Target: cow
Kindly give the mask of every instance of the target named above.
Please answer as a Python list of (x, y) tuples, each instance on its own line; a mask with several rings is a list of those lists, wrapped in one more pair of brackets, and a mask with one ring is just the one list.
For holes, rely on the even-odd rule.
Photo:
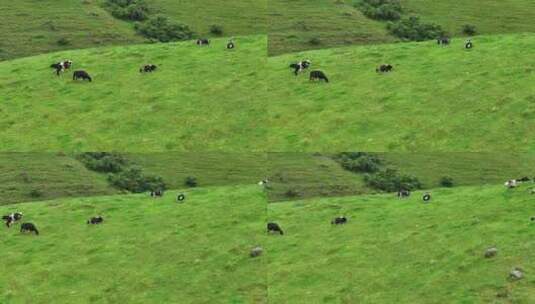
[(50, 67), (55, 69), (58, 77), (60, 74), (60, 72), (62, 72), (68, 69), (72, 66), (73, 62), (70, 60), (66, 60), (56, 63), (50, 65)]
[(231, 39), (227, 44), (226, 48), (230, 50), (235, 48), (235, 45), (233, 41)]
[(148, 72), (154, 72), (157, 68), (157, 66), (153, 64), (147, 64), (149, 65), (145, 65), (141, 67), (139, 71), (141, 72), (139, 73)]
[(39, 233), (36, 227), (33, 223), (23, 223), (21, 226), (20, 232), (22, 233), (27, 232), (33, 232), (37, 235), (39, 235)]
[(20, 212), (16, 212), (8, 215), (2, 216), (2, 219), (6, 221), (6, 225), (9, 229), (10, 225), (22, 219), (23, 214)]
[(447, 37), (441, 37), (437, 39), (437, 44), (440, 45), (449, 45), (450, 43), (450, 39)]
[(327, 77), (322, 71), (317, 70), (316, 71), (312, 71), (311, 70), (309, 79), (310, 81), (317, 80), (324, 80), (327, 84), (329, 81)]
[(207, 45), (211, 44), (210, 43), (210, 41), (208, 39), (204, 38), (199, 38), (198, 40), (197, 38), (196, 44), (200, 46)]
[(402, 189), (400, 190), (399, 190), (397, 194), (398, 198), (402, 198), (409, 197), (411, 193), (410, 192), (409, 190)]
[(276, 233), (280, 233), (278, 234), (283, 235), (283, 232), (279, 225), (276, 223), (271, 222), (267, 224), (267, 232), (270, 233), (274, 232)]
[(346, 224), (347, 222), (347, 218), (345, 217), (337, 217), (335, 218), (331, 221), (332, 226), (333, 225), (337, 225)]
[(384, 73), (391, 72), (393, 70), (393, 66), (389, 64), (383, 64), (376, 68), (376, 72)]
[(306, 69), (311, 65), (311, 61), (309, 60), (304, 60), (299, 62), (290, 64), (289, 67), (294, 69), (294, 74), (297, 76), (299, 72), (300, 72)]
[(504, 183), (505, 186), (509, 189), (515, 188), (519, 185), (518, 184), (517, 180), (513, 179), (511, 180), (509, 180)]
[(153, 197), (162, 197), (163, 195), (163, 191), (161, 190), (153, 190), (152, 192), (151, 190), (150, 196)]
[(427, 202), (431, 200), (431, 196), (430, 193), (425, 193), (422, 198), (424, 202)]
[(471, 49), (473, 48), (473, 44), (471, 40), (470, 39), (466, 41), (465, 45), (465, 49)]
[(95, 217), (89, 218), (91, 219), (87, 221), (87, 224), (102, 224), (104, 220), (102, 216), (99, 216)]
[(77, 79), (88, 80), (90, 83), (92, 80), (92, 79), (89, 74), (86, 71), (80, 70), (73, 72), (73, 80), (79, 80)]

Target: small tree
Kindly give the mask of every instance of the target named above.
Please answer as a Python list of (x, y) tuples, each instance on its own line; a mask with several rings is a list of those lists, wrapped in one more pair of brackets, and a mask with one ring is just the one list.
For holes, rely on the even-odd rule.
[(211, 25), (210, 27), (210, 31), (212, 34), (220, 36), (223, 35), (223, 27), (219, 25)]
[(467, 35), (472, 36), (476, 34), (477, 32), (476, 27), (474, 25), (466, 24), (462, 26), (462, 32)]
[(185, 185), (189, 187), (197, 187), (198, 183), (196, 178), (191, 176), (188, 176), (185, 180)]
[(452, 187), (454, 186), (454, 182), (452, 178), (451, 177), (443, 176), (440, 181), (440, 185), (444, 187)]

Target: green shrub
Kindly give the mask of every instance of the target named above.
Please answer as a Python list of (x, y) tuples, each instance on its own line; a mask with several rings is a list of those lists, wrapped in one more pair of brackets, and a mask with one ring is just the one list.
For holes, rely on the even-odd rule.
[(116, 173), (123, 170), (123, 169), (127, 164), (127, 160), (121, 155), (116, 153), (102, 152), (87, 152), (78, 156), (78, 159), (90, 170), (99, 172), (104, 173)]
[(411, 16), (411, 17), (402, 19), (396, 22), (388, 22), (387, 28), (391, 34), (396, 36), (404, 40), (413, 41), (421, 41), (434, 39), (445, 35), (445, 31), (439, 25), (430, 23), (422, 23), (418, 16)]
[(177, 23), (170, 21), (167, 17), (159, 15), (154, 17), (149, 18), (146, 22), (140, 23), (136, 23), (135, 28), (137, 32), (149, 38), (157, 40), (161, 42), (166, 42), (192, 39), (195, 33), (186, 25)]
[(67, 38), (63, 37), (59, 39), (55, 42), (59, 45), (62, 46), (66, 46), (70, 44), (70, 42)]
[(223, 35), (223, 27), (219, 25), (211, 25), (210, 29), (210, 33), (220, 36)]
[(312, 45), (316, 46), (321, 44), (321, 40), (317, 37), (312, 37), (314, 38), (309, 39), (308, 43)]
[(144, 175), (141, 169), (137, 167), (130, 167), (120, 172), (115, 174), (111, 174), (107, 177), (110, 184), (122, 190), (126, 190), (135, 193), (139, 193), (149, 191), (161, 190), (165, 190), (166, 186), (161, 177), (157, 176), (148, 175)]
[(29, 192), (29, 196), (33, 198), (40, 198), (44, 195), (43, 194), (40, 190), (37, 189), (33, 189)]
[(451, 177), (443, 176), (440, 181), (440, 185), (443, 187), (452, 187), (454, 186), (454, 182), (452, 178)]
[(147, 4), (142, 0), (107, 0), (106, 4), (108, 8), (111, 12), (114, 17), (121, 19), (129, 20), (134, 21), (142, 21), (147, 19), (149, 15), (150, 10)]
[(474, 25), (466, 24), (464, 26), (463, 24), (462, 31), (463, 33), (470, 36), (475, 35), (477, 32), (476, 27)]
[(189, 187), (197, 187), (198, 183), (196, 178), (191, 176), (188, 176), (185, 180), (184, 184)]
[(341, 164), (345, 169), (353, 172), (364, 173), (374, 173), (379, 171), (381, 163), (380, 159), (376, 156), (372, 155), (365, 155), (356, 159), (344, 158), (341, 160)]
[(366, 174), (364, 179), (367, 185), (372, 188), (389, 192), (393, 192), (397, 191), (401, 189), (412, 190), (421, 188), (421, 183), (415, 176), (399, 174), (396, 170), (392, 169), (387, 169), (374, 174)]
[(399, 0), (363, 0), (354, 4), (363, 14), (369, 18), (377, 20), (384, 20), (395, 21), (400, 19), (402, 12), (402, 8)]

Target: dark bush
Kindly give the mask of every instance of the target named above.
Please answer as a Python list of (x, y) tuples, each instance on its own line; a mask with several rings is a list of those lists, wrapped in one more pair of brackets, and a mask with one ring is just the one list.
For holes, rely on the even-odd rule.
[(210, 29), (210, 33), (220, 36), (223, 35), (223, 27), (219, 25), (211, 25)]
[(347, 170), (360, 173), (374, 173), (379, 171), (381, 162), (377, 156), (371, 155), (365, 155), (356, 159), (344, 158), (340, 162), (342, 166)]
[(35, 198), (39, 198), (43, 196), (43, 194), (40, 190), (34, 189), (32, 189), (29, 193), (30, 197)]
[(309, 39), (308, 43), (312, 45), (316, 46), (321, 44), (321, 40), (317, 37), (312, 37), (314, 38)]
[(114, 17), (121, 19), (129, 20), (134, 21), (142, 21), (147, 19), (149, 15), (150, 10), (147, 4), (142, 0), (107, 0), (106, 4)]
[(285, 192), (285, 196), (289, 198), (295, 198), (300, 196), (300, 194), (297, 190), (291, 189), (290, 189)]
[(440, 181), (440, 185), (444, 187), (452, 187), (454, 186), (454, 182), (452, 178), (451, 177), (443, 176)]
[(463, 24), (462, 31), (463, 33), (470, 36), (475, 35), (477, 32), (476, 27), (474, 25), (466, 24), (464, 26)]
[(145, 175), (140, 168), (134, 167), (130, 167), (118, 173), (109, 175), (108, 180), (110, 184), (120, 189), (129, 191), (135, 193), (139, 193), (147, 191), (161, 190), (165, 190), (166, 186), (161, 177), (149, 175)]
[(404, 40), (415, 41), (421, 41), (434, 39), (445, 35), (445, 31), (438, 25), (429, 23), (429, 24), (420, 22), (419, 18), (415, 16), (410, 16), (412, 17), (402, 19), (396, 22), (389, 22), (387, 28), (390, 33)]
[(61, 46), (65, 46), (70, 44), (70, 42), (67, 38), (63, 37), (59, 39), (58, 39), (56, 43)]
[(408, 175), (399, 174), (396, 170), (392, 169), (387, 169), (374, 174), (365, 174), (365, 181), (369, 187), (376, 189), (385, 191), (389, 192), (393, 192), (397, 191), (401, 189), (412, 190), (421, 188), (421, 184), (419, 180), (415, 177)]
[(123, 169), (127, 164), (127, 160), (121, 155), (116, 153), (102, 152), (87, 152), (78, 156), (78, 158), (89, 170), (105, 173), (116, 173), (123, 170)]
[(356, 3), (355, 5), (363, 14), (369, 18), (379, 20), (384, 20), (395, 21), (400, 19), (402, 12), (402, 8), (399, 0), (363, 0)]
[(137, 32), (149, 38), (157, 40), (161, 42), (166, 42), (191, 39), (194, 35), (194, 32), (186, 25), (177, 23), (170, 21), (166, 16), (158, 16), (152, 17), (145, 22), (141, 23), (136, 23), (135, 28)]
[(188, 176), (185, 180), (184, 184), (189, 187), (197, 187), (198, 183), (196, 178), (191, 176)]

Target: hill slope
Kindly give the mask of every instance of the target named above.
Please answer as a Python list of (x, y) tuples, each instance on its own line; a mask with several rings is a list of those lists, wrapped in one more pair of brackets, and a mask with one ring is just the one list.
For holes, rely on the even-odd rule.
[[(265, 237), (265, 199), (258, 187), (223, 187), (199, 189), (186, 192), (186, 202), (178, 205), (175, 200), (176, 193), (169, 193), (161, 199), (152, 199), (145, 195), (118, 196), (63, 200), (50, 204), (35, 203), (0, 207), (0, 214), (15, 210), (22, 211), (26, 221), (35, 223), (40, 230), (40, 236), (21, 235), (18, 231), (18, 226), (0, 229), (1, 238), (3, 271), (18, 274), (13, 276), (2, 276), (1, 281), (0, 303), (110, 303), (265, 303), (266, 294), (265, 257), (249, 258), (249, 250), (257, 245), (262, 245)], [(98, 214), (104, 215), (105, 223), (96, 227), (84, 223), (88, 218)]]
[[(262, 103), (266, 90), (261, 71), (265, 61), (265, 36), (237, 37), (237, 48), (231, 51), (225, 50), (226, 39), (214, 40), (210, 47), (200, 48), (191, 41), (179, 43), (93, 49), (57, 53), (0, 63), (0, 94), (2, 101), (0, 120), (3, 151), (48, 151), (52, 150), (83, 151), (155, 152), (168, 150), (179, 151), (211, 151), (215, 150), (240, 151), (256, 151), (264, 140), (264, 112)], [(57, 78), (48, 66), (60, 58), (73, 58), (75, 69), (83, 69), (89, 72), (93, 78), (93, 83), (72, 81), (70, 72)], [(153, 63), (159, 66), (158, 72), (143, 75), (137, 70), (144, 63)]]
[[(468, 51), (464, 49), (461, 40), (454, 40), (450, 47), (438, 47), (435, 42), (397, 44), (368, 47), (353, 47), (305, 52), (268, 58), (268, 81), (272, 103), (268, 103), (269, 146), (284, 151), (400, 151), (534, 151), (535, 145), (532, 140), (535, 128), (533, 121), (535, 94), (532, 84), (535, 80), (535, 64), (527, 54), (535, 45), (535, 35), (520, 35), (481, 37), (475, 40), (475, 49)], [(306, 74), (296, 77), (287, 68), (289, 63), (302, 58), (312, 59), (312, 69), (324, 70), (330, 80), (329, 84), (309, 82)], [(375, 72), (375, 68), (383, 62), (394, 65), (393, 73), (381, 75)]]
[[(276, 303), (528, 303), (535, 301), (534, 277), (535, 269), (535, 223), (529, 220), (533, 216), (532, 197), (525, 186), (508, 192), (503, 186), (493, 187), (474, 187), (434, 190), (431, 204), (423, 204), (417, 192), (409, 199), (400, 201), (392, 195), (367, 196), (301, 201), (283, 204), (269, 204), (268, 219), (281, 225), (285, 232), (283, 236), (272, 235), (268, 239), (268, 266), (269, 301)], [(516, 282), (508, 280), (509, 273), (514, 266), (523, 269), (526, 278)], [(343, 214), (350, 219), (346, 225), (333, 227), (329, 220)], [(495, 245), (499, 251), (494, 259), (483, 258), (485, 250)]]

